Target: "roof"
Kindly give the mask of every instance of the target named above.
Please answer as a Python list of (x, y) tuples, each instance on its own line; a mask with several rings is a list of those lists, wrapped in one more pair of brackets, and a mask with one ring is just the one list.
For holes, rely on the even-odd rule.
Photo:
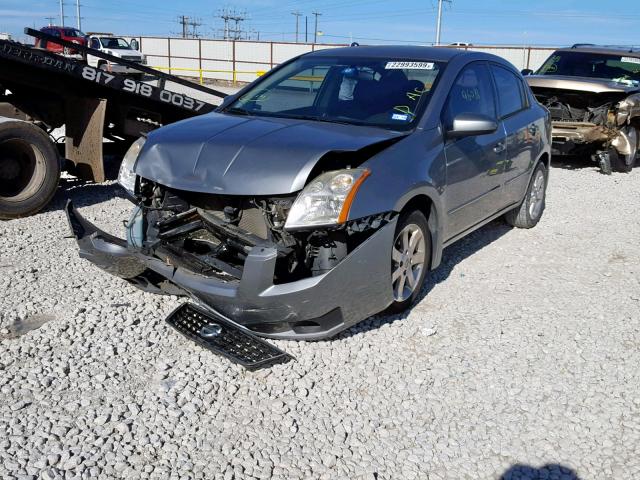
[(398, 45), (383, 46), (360, 46), (326, 49), (320, 50), (307, 54), (313, 56), (343, 56), (356, 57), (379, 58), (392, 58), (418, 60), (447, 62), (457, 56), (471, 53), (466, 51), (454, 48)]
[(638, 57), (640, 58), (640, 50), (631, 47), (617, 46), (605, 46), (589, 44), (577, 44), (572, 47), (561, 48), (556, 51), (580, 52), (585, 53), (607, 54), (610, 55), (623, 54), (627, 56)]

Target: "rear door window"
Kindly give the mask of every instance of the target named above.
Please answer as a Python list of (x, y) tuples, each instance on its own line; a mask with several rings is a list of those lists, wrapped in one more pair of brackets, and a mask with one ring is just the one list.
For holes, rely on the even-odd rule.
[(450, 91), (444, 111), (443, 120), (447, 128), (452, 127), (454, 118), (461, 114), (481, 114), (492, 118), (496, 118), (495, 98), (490, 74), (487, 65), (478, 61), (465, 67), (456, 80)]
[(498, 105), (500, 118), (506, 117), (525, 108), (526, 104), (523, 85), (519, 77), (507, 69), (492, 63), (491, 68), (496, 85), (498, 96)]

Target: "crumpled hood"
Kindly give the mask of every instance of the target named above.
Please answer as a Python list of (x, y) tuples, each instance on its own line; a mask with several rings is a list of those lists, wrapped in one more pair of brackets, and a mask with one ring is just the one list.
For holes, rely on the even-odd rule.
[(151, 132), (141, 152), (134, 168), (136, 174), (166, 186), (180, 190), (235, 195), (277, 195), (293, 193), (302, 189), (312, 169), (321, 157), (331, 151), (356, 151), (373, 144), (405, 134), (400, 132), (394, 132), (378, 128), (279, 118), (250, 117), (213, 113), (181, 121)]
[(611, 93), (616, 92), (629, 94), (640, 91), (640, 86), (627, 85), (623, 83), (610, 81), (611, 80), (586, 77), (575, 77), (556, 75), (530, 75), (524, 77), (531, 88), (539, 88), (581, 91), (595, 93)]

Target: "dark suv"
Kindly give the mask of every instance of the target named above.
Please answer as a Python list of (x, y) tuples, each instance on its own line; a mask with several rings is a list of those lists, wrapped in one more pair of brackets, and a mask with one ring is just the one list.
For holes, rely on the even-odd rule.
[[(41, 32), (57, 37), (64, 40), (84, 46), (87, 46), (87, 35), (79, 30), (71, 27), (48, 26), (40, 29)], [(79, 55), (80, 52), (71, 48), (62, 46), (62, 45), (44, 40), (37, 39), (35, 44), (36, 48), (41, 48), (56, 53), (67, 55)]]

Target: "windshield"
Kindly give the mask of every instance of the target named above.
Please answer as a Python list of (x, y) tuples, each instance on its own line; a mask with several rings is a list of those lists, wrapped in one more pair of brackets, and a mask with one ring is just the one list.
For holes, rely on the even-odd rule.
[(611, 54), (564, 51), (554, 53), (535, 74), (542, 75), (554, 75), (587, 77), (605, 79), (636, 86), (640, 84), (640, 57), (635, 57), (623, 54)]
[(127, 41), (122, 38), (101, 37), (100, 40), (104, 48), (121, 49), (131, 49), (131, 48)]
[(330, 122), (377, 126), (401, 130), (411, 128), (430, 97), (435, 82), (444, 64), (436, 62), (341, 57), (310, 57), (297, 59), (260, 81), (224, 110), (230, 113), (305, 119)]
[(66, 37), (70, 37), (79, 38), (87, 36), (82, 32), (78, 30), (72, 29), (64, 29), (62, 34)]

